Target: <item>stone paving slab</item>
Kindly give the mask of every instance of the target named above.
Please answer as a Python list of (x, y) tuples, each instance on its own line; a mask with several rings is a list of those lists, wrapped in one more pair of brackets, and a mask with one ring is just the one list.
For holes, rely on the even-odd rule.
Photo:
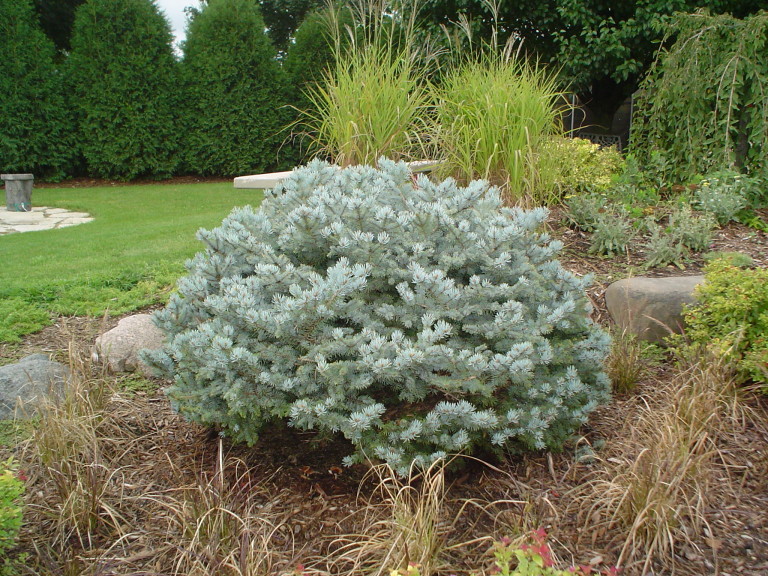
[(28, 212), (18, 212), (10, 211), (4, 208), (0, 208), (0, 236), (13, 233), (30, 232), (61, 228), (90, 222), (94, 219), (88, 214), (83, 212), (71, 212), (63, 208), (34, 207)]

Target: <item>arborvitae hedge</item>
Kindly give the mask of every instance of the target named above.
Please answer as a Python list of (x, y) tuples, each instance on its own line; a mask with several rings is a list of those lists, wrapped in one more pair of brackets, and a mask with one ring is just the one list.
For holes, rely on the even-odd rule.
[(65, 175), (72, 161), (72, 119), (64, 99), (61, 74), (54, 65), (55, 47), (39, 27), (30, 0), (0, 0), (0, 170), (4, 173), (33, 173), (37, 176), (60, 178)]
[(323, 79), (323, 72), (333, 61), (333, 41), (323, 12), (314, 12), (307, 16), (295, 33), (294, 41), (289, 49), (284, 62), (284, 68), (288, 77), (291, 90), (292, 104), (300, 108), (309, 105), (309, 101), (304, 95), (303, 91), (308, 84)]
[(231, 176), (264, 171), (292, 164), (292, 158), (281, 156), (279, 148), (286, 134), (281, 132), (288, 122), (289, 112), (286, 108), (284, 76), (275, 58), (276, 53), (265, 33), (265, 26), (257, 4), (251, 0), (211, 0), (189, 23), (184, 50), (183, 68), (186, 96), (185, 117), (185, 145), (187, 169), (199, 174)]
[(94, 176), (129, 180), (138, 177), (166, 177), (172, 175), (178, 163), (178, 132), (176, 124), (178, 66), (173, 54), (170, 25), (152, 0), (89, 0), (77, 10), (72, 40), (72, 51), (68, 63), (79, 122), (79, 138), (89, 174)]

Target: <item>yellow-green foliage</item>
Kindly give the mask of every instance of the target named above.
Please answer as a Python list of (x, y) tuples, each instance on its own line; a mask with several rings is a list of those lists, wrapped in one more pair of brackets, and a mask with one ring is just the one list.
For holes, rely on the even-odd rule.
[(698, 304), (685, 310), (686, 333), (692, 345), (708, 348), (720, 357), (734, 363), (735, 368), (744, 380), (750, 380), (765, 385), (764, 390), (768, 390), (768, 268), (744, 269), (735, 267), (721, 260), (709, 264), (705, 270), (705, 282), (697, 287)]
[[(16, 475), (13, 463), (11, 459), (0, 465), (3, 471), (0, 475), (0, 559), (5, 558), (5, 554), (15, 546), (15, 541), (21, 526), (22, 516), (22, 509), (20, 498), (24, 491), (24, 484)], [(2, 573), (2, 566), (0, 566), (0, 573)]]
[(539, 170), (553, 173), (554, 186), (561, 196), (568, 194), (587, 191), (602, 192), (610, 187), (616, 175), (620, 173), (624, 164), (623, 158), (615, 147), (602, 148), (586, 139), (576, 138), (551, 137), (542, 148), (539, 159)]

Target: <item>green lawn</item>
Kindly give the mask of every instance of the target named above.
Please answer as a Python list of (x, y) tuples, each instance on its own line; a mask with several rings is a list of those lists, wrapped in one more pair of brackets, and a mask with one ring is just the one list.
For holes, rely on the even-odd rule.
[(57, 315), (101, 315), (106, 311), (117, 314), (164, 300), (175, 281), (184, 271), (183, 262), (203, 247), (194, 234), (201, 227), (216, 227), (234, 206), (260, 203), (263, 196), (259, 190), (234, 190), (230, 182), (209, 184), (122, 186), (118, 187), (34, 189), (32, 199), (35, 206), (60, 207), (89, 213), (96, 219), (91, 223), (55, 230), (0, 236), (0, 341), (16, 341), (20, 335), (34, 331), (49, 323)]

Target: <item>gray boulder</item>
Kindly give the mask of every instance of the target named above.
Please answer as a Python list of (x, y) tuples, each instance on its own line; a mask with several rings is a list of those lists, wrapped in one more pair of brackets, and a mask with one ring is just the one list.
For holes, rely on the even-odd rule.
[(606, 305), (608, 310), (620, 331), (626, 330), (644, 341), (662, 343), (664, 338), (670, 334), (682, 332), (683, 323), (682, 310), (685, 304), (695, 303), (694, 287), (705, 279), (702, 275), (693, 276), (660, 278), (638, 277), (623, 279), (610, 285), (605, 294)]
[(121, 319), (116, 327), (100, 336), (96, 340), (93, 356), (94, 361), (105, 363), (111, 372), (139, 372), (146, 375), (152, 375), (150, 368), (140, 360), (138, 353), (143, 349), (155, 350), (162, 347), (165, 339), (164, 333), (152, 322), (152, 316), (148, 314), (139, 314)]
[(69, 375), (69, 368), (61, 363), (51, 361), (46, 354), (34, 354), (23, 359), (17, 363), (0, 366), (0, 419), (10, 419), (16, 417), (26, 417), (34, 415), (36, 408), (49, 396), (61, 394), (64, 385)]

